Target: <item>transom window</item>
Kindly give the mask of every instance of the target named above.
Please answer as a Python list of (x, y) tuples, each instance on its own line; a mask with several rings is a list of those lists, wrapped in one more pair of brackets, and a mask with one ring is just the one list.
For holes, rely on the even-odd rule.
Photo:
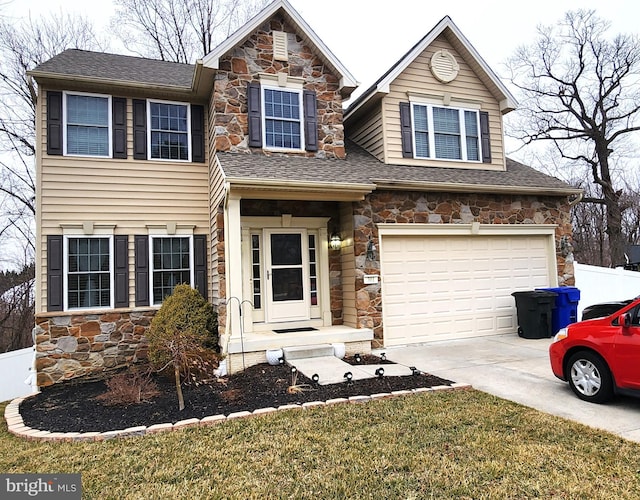
[(150, 150), (152, 159), (179, 160), (190, 161), (189, 143), (189, 106), (185, 104), (172, 103), (149, 101), (150, 136)]
[(66, 149), (65, 153), (69, 155), (98, 156), (110, 157), (110, 97), (82, 94), (72, 94), (66, 93), (64, 110), (66, 139), (64, 143)]
[(172, 293), (173, 289), (180, 284), (192, 284), (192, 240), (190, 236), (185, 237), (152, 237), (151, 252), (152, 274), (152, 290), (153, 304), (161, 304), (164, 298)]
[(69, 237), (67, 241), (67, 305), (68, 309), (85, 308), (98, 308), (111, 307), (112, 302), (111, 289), (112, 262), (111, 255), (111, 237), (85, 237), (81, 238)]
[(412, 113), (414, 136), (414, 144), (415, 158), (429, 158), (471, 161), (480, 161), (479, 120), (479, 113), (474, 110), (467, 110), (456, 108), (417, 104), (413, 104)]
[(264, 130), (266, 147), (289, 149), (302, 149), (303, 140), (302, 133), (302, 115), (301, 92), (293, 90), (278, 90), (266, 87), (265, 86), (263, 95), (264, 111)]

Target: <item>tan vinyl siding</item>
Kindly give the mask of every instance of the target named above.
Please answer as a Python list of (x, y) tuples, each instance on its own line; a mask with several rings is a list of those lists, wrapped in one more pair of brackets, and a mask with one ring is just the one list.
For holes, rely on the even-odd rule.
[[(46, 239), (48, 235), (63, 234), (62, 224), (81, 224), (89, 221), (95, 224), (115, 225), (114, 235), (129, 235), (129, 277), (130, 303), (133, 307), (135, 297), (134, 248), (133, 236), (137, 234), (148, 234), (148, 225), (161, 226), (174, 222), (179, 225), (194, 226), (194, 234), (210, 234), (209, 205), (209, 175), (207, 163), (133, 160), (132, 105), (131, 98), (127, 100), (128, 126), (128, 159), (85, 158), (66, 156), (50, 156), (46, 154), (46, 106), (45, 91), (41, 89), (40, 105), (43, 111), (40, 120), (42, 160), (38, 173), (38, 203), (41, 237), (39, 237), (41, 293), (38, 312), (45, 311), (47, 302), (46, 257)], [(211, 267), (207, 273), (211, 277)], [(207, 147), (205, 136), (205, 152)]]
[(350, 124), (349, 133), (349, 138), (366, 150), (381, 161), (384, 161), (384, 140), (381, 109), (377, 106), (366, 113), (358, 123)]
[[(395, 163), (464, 168), (489, 168), (500, 170), (505, 169), (503, 142), (502, 117), (498, 102), (470, 67), (442, 34), (402, 72), (390, 86), (390, 92), (382, 100), (386, 146), (386, 163)], [(468, 100), (480, 104), (481, 110), (489, 113), (492, 164), (484, 164), (450, 161), (403, 158), (401, 144), (399, 102), (409, 102), (408, 93), (428, 94), (430, 96), (443, 96), (448, 93), (453, 101)], [(447, 49), (456, 59), (460, 67), (459, 74), (452, 82), (444, 84), (435, 79), (430, 70), (429, 62), (434, 52)], [(465, 105), (454, 101), (451, 105), (463, 107)]]
[[(357, 317), (355, 287), (355, 269), (356, 265), (355, 260), (353, 238), (348, 238), (344, 241), (341, 253), (342, 275), (343, 299), (343, 324), (350, 327), (357, 328)], [(353, 220), (353, 207), (351, 203), (341, 203), (340, 208), (340, 219), (342, 223), (341, 232), (345, 234), (353, 234), (354, 227)]]

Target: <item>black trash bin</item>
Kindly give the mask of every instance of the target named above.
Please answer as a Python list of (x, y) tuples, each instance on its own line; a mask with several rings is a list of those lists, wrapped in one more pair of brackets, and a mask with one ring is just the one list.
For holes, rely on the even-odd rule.
[(523, 338), (534, 339), (549, 338), (553, 336), (552, 316), (552, 312), (555, 306), (555, 301), (557, 294), (553, 292), (540, 290), (527, 291), (515, 292), (511, 294), (515, 299), (516, 303), (518, 326), (518, 335)]

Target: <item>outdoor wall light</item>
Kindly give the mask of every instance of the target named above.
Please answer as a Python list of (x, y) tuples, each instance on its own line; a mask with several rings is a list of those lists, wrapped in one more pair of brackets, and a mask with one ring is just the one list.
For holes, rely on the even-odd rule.
[(375, 258), (375, 252), (376, 248), (374, 243), (372, 239), (369, 239), (367, 246), (366, 255), (366, 259), (369, 260), (374, 260)]
[(384, 375), (384, 368), (380, 367), (377, 370), (376, 368), (375, 374), (380, 378), (382, 378)]
[(350, 372), (346, 372), (344, 375), (344, 377), (347, 382), (351, 382), (353, 378), (353, 374)]
[(340, 235), (337, 233), (333, 233), (330, 238), (329, 243), (329, 248), (332, 250), (340, 250), (342, 245), (342, 241)]
[(360, 363), (362, 360), (361, 356), (358, 352), (357, 354), (354, 354), (354, 358), (355, 362)]
[(314, 383), (318, 383), (319, 382), (319, 378), (320, 378), (318, 374), (317, 373), (312, 375), (312, 380)]

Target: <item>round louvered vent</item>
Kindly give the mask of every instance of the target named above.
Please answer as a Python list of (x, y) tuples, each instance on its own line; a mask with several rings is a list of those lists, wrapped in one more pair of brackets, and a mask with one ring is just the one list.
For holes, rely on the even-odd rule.
[(450, 82), (457, 77), (459, 70), (459, 66), (454, 57), (451, 53), (445, 50), (439, 50), (433, 54), (430, 64), (432, 74), (440, 81), (444, 83)]

